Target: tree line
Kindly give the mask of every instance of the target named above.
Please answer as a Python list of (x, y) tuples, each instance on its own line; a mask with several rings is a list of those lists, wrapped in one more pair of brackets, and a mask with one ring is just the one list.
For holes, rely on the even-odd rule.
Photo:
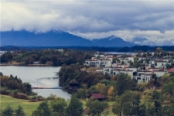
[(0, 91), (1, 94), (10, 95), (16, 98), (27, 99), (28, 94), (29, 95), (30, 95), (34, 94), (32, 93), (32, 89), (30, 83), (22, 82), (22, 80), (16, 76), (11, 75), (9, 76), (4, 76), (1, 72), (0, 77), (0, 82), (1, 86)]
[(13, 109), (9, 106), (8, 106), (3, 110), (1, 110), (0, 115), (1, 116), (25, 116), (26, 115), (24, 111), (23, 112), (23, 108), (19, 105), (17, 109), (15, 110)]
[(93, 51), (89, 51), (73, 50), (64, 49), (61, 51), (60, 51), (56, 49), (44, 49), (46, 50), (41, 50), (25, 51), (21, 51), (7, 52), (3, 54), (0, 58), (1, 59), (1, 63), (11, 63), (15, 61), (21, 65), (27, 65), (32, 64), (36, 61), (40, 63), (40, 64), (44, 64), (56, 66), (60, 66), (64, 64), (69, 65), (75, 63), (83, 64), (86, 59), (90, 59), (92, 56), (94, 52)]

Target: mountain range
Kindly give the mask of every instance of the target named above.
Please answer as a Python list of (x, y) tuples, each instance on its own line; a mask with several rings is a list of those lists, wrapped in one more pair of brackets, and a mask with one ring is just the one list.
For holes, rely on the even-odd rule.
[(105, 47), (130, 47), (136, 45), (133, 43), (125, 41), (119, 37), (111, 36), (105, 38), (89, 40), (79, 36), (71, 34), (67, 32), (59, 31), (50, 31), (43, 33), (29, 32), (24, 30), (20, 31), (15, 31), (11, 30), (13, 31), (5, 31), (1, 32), (1, 46), (5, 46), (9, 45), (14, 46), (82, 46), (89, 47), (87, 46)]

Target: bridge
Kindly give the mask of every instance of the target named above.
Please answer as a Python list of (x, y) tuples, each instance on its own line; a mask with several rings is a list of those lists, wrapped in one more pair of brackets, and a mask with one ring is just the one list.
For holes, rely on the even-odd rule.
[(33, 86), (32, 89), (62, 89), (62, 87), (57, 86), (53, 87), (49, 87), (41, 86)]
[(41, 77), (43, 78), (39, 78), (36, 80), (48, 79), (58, 79), (60, 77)]

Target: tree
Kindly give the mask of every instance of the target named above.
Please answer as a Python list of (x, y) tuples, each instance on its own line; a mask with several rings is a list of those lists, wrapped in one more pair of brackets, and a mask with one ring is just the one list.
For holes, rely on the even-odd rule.
[(11, 52), (7, 52), (3, 54), (0, 58), (2, 63), (6, 63), (12, 60), (13, 58), (13, 56)]
[(101, 116), (101, 114), (104, 110), (104, 109), (108, 107), (108, 106), (107, 102), (101, 102), (97, 100), (90, 99), (87, 103), (86, 105), (89, 109), (89, 115), (96, 116)]
[(162, 88), (162, 96), (164, 99), (165, 100), (172, 100), (170, 99), (174, 98), (174, 76), (171, 76), (168, 82), (168, 83), (165, 84)]
[(122, 65), (126, 63), (124, 62), (123, 60), (121, 63)]
[(31, 84), (27, 83), (23, 83), (23, 92), (28, 94), (32, 93), (32, 89)]
[(106, 86), (104, 85), (106, 84), (98, 83), (95, 87), (96, 90), (103, 94), (105, 93), (103, 91)]
[(46, 56), (41, 56), (39, 60), (40, 63), (45, 64), (47, 61)]
[(117, 94), (119, 95), (123, 94), (126, 90), (132, 90), (134, 85), (134, 81), (128, 76), (129, 75), (123, 74), (118, 75), (120, 76), (116, 82), (115, 89)]
[(25, 116), (25, 114), (22, 107), (19, 105), (17, 110), (14, 112), (16, 113), (15, 116)]
[(174, 105), (173, 104), (169, 106), (166, 106), (162, 107), (161, 116), (174, 116), (174, 109), (173, 111)]
[(173, 95), (174, 97), (174, 83), (169, 83), (165, 85), (164, 85), (162, 89), (162, 93), (166, 95), (164, 96), (171, 98)]
[(131, 61), (129, 61), (129, 65), (132, 66), (133, 66), (134, 63)]
[(65, 116), (65, 112), (67, 105), (65, 99), (61, 98), (57, 98), (56, 100), (51, 101), (51, 104), (53, 111), (56, 116)]
[(154, 104), (154, 109), (155, 115), (160, 116), (161, 114), (161, 106), (162, 108), (160, 101), (159, 103), (160, 93), (156, 91), (154, 91), (152, 95), (152, 97)]
[(38, 106), (37, 110), (32, 113), (32, 116), (51, 116), (52, 113), (49, 107), (48, 108), (48, 104), (46, 100), (45, 102), (43, 102)]
[(107, 92), (109, 100), (112, 100), (114, 96), (114, 87), (112, 85), (108, 90), (108, 92)]
[(76, 98), (83, 99), (87, 98), (86, 97), (86, 90), (84, 89), (80, 89), (82, 88), (78, 89), (78, 91), (74, 94)]
[(122, 107), (123, 105), (122, 109), (123, 107), (123, 113), (126, 115), (137, 115), (138, 113), (139, 105), (140, 101), (140, 97), (139, 93), (130, 91), (128, 91), (124, 93), (121, 97)]
[(122, 94), (119, 98), (116, 99), (118, 99), (113, 107), (113, 110), (112, 108), (113, 113), (114, 113), (120, 116), (123, 115), (137, 115), (139, 114), (139, 110), (140, 96), (138, 92), (128, 91), (126, 91), (126, 92)]
[(138, 116), (146, 116), (146, 108), (144, 104), (140, 105), (139, 106)]
[(147, 83), (143, 81), (144, 82), (141, 82), (138, 86), (139, 91), (144, 91), (146, 87)]
[(117, 97), (116, 99), (116, 103), (113, 105), (112, 112), (117, 115), (120, 116), (122, 116), (122, 109), (121, 104), (120, 97)]
[(161, 86), (160, 85), (160, 84), (156, 75), (157, 74), (153, 74), (152, 77), (154, 86), (157, 87)]
[(82, 116), (83, 112), (83, 110), (82, 103), (76, 98), (71, 98), (70, 103), (66, 110), (67, 115), (70, 116)]
[(13, 110), (10, 106), (7, 106), (4, 111), (3, 110), (2, 116), (12, 116), (14, 111)]

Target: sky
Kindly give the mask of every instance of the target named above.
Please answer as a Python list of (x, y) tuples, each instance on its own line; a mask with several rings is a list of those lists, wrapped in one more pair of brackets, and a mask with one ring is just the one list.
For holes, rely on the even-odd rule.
[(77, 35), (81, 36), (87, 39), (94, 39), (104, 38), (112, 35), (120, 37), (126, 41), (130, 41), (138, 44), (155, 45), (174, 45), (174, 0), (1, 0), (0, 5), (1, 20), (0, 31), (20, 30), (24, 30), (38, 32), (46, 32), (52, 30), (59, 30), (68, 32)]

